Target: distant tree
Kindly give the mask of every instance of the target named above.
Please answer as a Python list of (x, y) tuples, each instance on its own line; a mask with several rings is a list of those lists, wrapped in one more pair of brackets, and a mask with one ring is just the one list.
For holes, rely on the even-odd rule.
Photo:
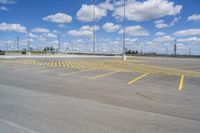
[(46, 46), (43, 51), (46, 52), (47, 50)]
[(52, 51), (55, 49), (51, 46), (50, 49)]

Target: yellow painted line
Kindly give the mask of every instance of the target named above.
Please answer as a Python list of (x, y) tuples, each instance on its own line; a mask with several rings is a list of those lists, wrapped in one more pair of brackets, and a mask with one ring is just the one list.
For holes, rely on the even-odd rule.
[(58, 66), (58, 62), (55, 62), (55, 66)]
[(64, 62), (62, 62), (62, 66), (65, 67), (66, 66)]
[(150, 74), (148, 73), (146, 73), (136, 78), (129, 82), (127, 83), (130, 84), (131, 84), (139, 80), (148, 75)]
[(47, 65), (48, 66), (52, 63), (48, 62)]
[(100, 78), (114, 74), (119, 72), (120, 71), (116, 71), (112, 72), (103, 74), (93, 77), (89, 78), (92, 80), (99, 78)]
[(182, 91), (183, 88), (184, 76), (182, 73), (180, 80), (179, 89), (179, 91)]
[(60, 68), (61, 66), (61, 62), (59, 60), (58, 65)]
[(43, 61), (42, 63), (41, 61), (39, 65), (43, 65)]
[(78, 63), (81, 68), (85, 68), (85, 66), (84, 66), (80, 63)]
[(52, 60), (51, 65), (52, 66), (54, 66), (54, 62)]
[(69, 65), (67, 61), (65, 63), (66, 68), (67, 67), (69, 67)]
[(69, 73), (59, 74), (59, 76), (66, 76), (79, 73), (83, 72), (92, 71), (94, 69), (88, 69), (90, 70), (85, 70), (77, 71)]
[(71, 62), (68, 62), (68, 63), (70, 67), (71, 68), (75, 68)]
[(43, 65), (47, 65), (47, 62), (44, 62)]

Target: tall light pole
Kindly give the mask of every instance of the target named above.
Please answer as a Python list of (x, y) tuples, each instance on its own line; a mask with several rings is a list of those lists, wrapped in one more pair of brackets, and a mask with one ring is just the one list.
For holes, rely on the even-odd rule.
[(96, 0), (93, 0), (93, 55), (95, 53), (96, 41), (96, 32), (95, 23), (96, 19), (95, 14), (96, 16), (95, 11), (96, 6), (95, 8), (96, 4)]
[(124, 15), (123, 24), (124, 22), (123, 27), (123, 51), (122, 60), (125, 61), (126, 59), (126, 52), (125, 48), (126, 40), (125, 41), (126, 37), (126, 32), (125, 34), (126, 30), (126, 15), (125, 17), (126, 13), (126, 0), (124, 0)]
[(30, 47), (31, 43), (29, 34), (28, 33), (27, 40), (27, 51), (31, 50), (30, 49)]
[(177, 53), (177, 43), (176, 45), (177, 41), (175, 39), (174, 50), (174, 54), (176, 57)]
[(8, 52), (8, 43), (6, 39), (5, 44), (6, 48), (6, 52)]
[(189, 56), (191, 56), (191, 48), (189, 48)]
[(60, 50), (61, 46), (60, 38), (60, 34), (58, 34), (58, 50)]
[(17, 51), (19, 51), (19, 36), (17, 36)]

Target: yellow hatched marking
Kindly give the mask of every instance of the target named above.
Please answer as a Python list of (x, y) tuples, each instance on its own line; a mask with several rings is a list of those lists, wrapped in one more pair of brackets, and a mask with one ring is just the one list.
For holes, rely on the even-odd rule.
[(51, 62), (51, 66), (54, 66), (54, 62), (52, 60)]
[(68, 62), (71, 67), (74, 68), (76, 67), (70, 62)]
[(64, 62), (62, 62), (62, 66), (65, 67), (66, 66)]
[(69, 67), (69, 65), (67, 61), (65, 63), (66, 67)]
[(50, 66), (51, 64), (51, 62), (49, 62), (48, 61), (47, 66)]
[(47, 62), (43, 62), (43, 65), (47, 65)]
[(55, 66), (58, 66), (58, 62), (55, 62)]
[(61, 66), (61, 62), (59, 60), (58, 65), (60, 68)]

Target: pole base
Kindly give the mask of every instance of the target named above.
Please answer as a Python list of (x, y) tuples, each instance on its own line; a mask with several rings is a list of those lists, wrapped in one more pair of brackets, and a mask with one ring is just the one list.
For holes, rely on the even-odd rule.
[(125, 61), (127, 60), (126, 55), (122, 55), (122, 60)]

